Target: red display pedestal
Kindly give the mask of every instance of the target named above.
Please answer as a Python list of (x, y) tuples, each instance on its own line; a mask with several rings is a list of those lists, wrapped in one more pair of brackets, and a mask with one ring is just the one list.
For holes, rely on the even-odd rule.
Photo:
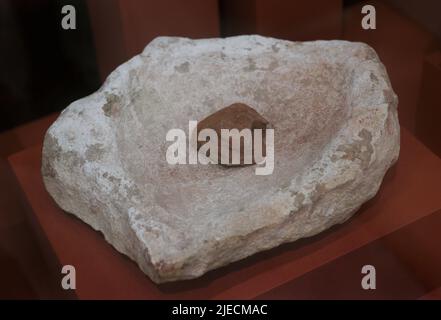
[[(29, 205), (31, 215), (56, 263), (61, 280), (61, 265), (72, 265), (76, 267), (76, 297), (83, 299), (162, 299), (285, 298), (420, 298), (440, 286), (441, 252), (437, 246), (441, 240), (441, 161), (403, 128), (400, 158), (395, 166), (389, 170), (377, 195), (367, 203), (347, 222), (311, 238), (305, 239), (258, 254), (220, 269), (213, 271), (198, 279), (159, 285), (155, 284), (138, 269), (137, 265), (106, 242), (101, 234), (73, 216), (62, 211), (54, 202), (44, 188), (40, 172), (41, 160), (41, 146), (26, 150), (12, 156), (9, 160)], [(361, 267), (367, 264), (376, 266), (377, 290), (366, 290), (361, 289)]]
[(415, 125), (416, 131), (416, 136), (430, 148), (434, 152), (441, 157), (441, 72), (441, 51), (435, 51), (425, 57), (423, 68), (421, 89), (419, 103), (417, 108)]

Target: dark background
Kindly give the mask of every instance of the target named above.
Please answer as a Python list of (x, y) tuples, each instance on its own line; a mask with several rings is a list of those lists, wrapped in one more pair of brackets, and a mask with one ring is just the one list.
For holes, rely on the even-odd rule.
[[(0, 6), (0, 132), (64, 108), (71, 102), (97, 90), (101, 83), (88, 10), (86, 0), (1, 0)], [(252, 17), (230, 10), (232, 2), (241, 2), (245, 11), (254, 2), (251, 0), (219, 0), (219, 25), (221, 37), (243, 33), (254, 33)], [(415, 1), (388, 1), (398, 7), (413, 19), (417, 20), (427, 29), (435, 34), (441, 35), (440, 16), (441, 18), (440, 6), (437, 0)], [(63, 30), (60, 25), (61, 17), (61, 8), (67, 4), (74, 5), (77, 11), (77, 30)], [(344, 0), (343, 4), (346, 8), (361, 1), (356, 0)]]
[[(97, 70), (95, 53), (85, 1), (81, 0), (58, 1), (48, 0), (28, 1), (20, 0), (16, 1), (2, 0), (0, 6), (0, 131), (11, 128), (54, 111), (63, 109), (72, 101), (90, 93), (97, 89), (100, 83)], [(77, 29), (66, 31), (61, 28), (61, 8), (66, 4), (73, 4), (77, 10)]]

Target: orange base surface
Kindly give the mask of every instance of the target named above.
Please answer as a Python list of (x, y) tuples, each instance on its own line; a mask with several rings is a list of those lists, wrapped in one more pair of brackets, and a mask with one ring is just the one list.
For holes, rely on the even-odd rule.
[[(334, 261), (404, 227), (411, 225), (441, 209), (441, 160), (413, 137), (406, 129), (402, 129), (401, 153), (397, 164), (389, 170), (377, 195), (367, 203), (348, 221), (316, 236), (260, 253), (241, 261), (211, 272), (198, 279), (159, 285), (154, 283), (140, 271), (135, 263), (125, 256), (119, 253), (105, 241), (102, 235), (74, 216), (63, 212), (54, 202), (44, 188), (40, 172), (41, 160), (41, 146), (31, 148), (9, 157), (10, 163), (27, 200), (34, 221), (46, 240), (46, 244), (60, 265), (70, 264), (76, 267), (77, 282), (76, 297), (84, 299), (125, 299), (129, 298), (140, 299), (192, 299), (196, 298), (213, 299), (245, 299), (263, 297), (283, 286)], [(389, 241), (387, 252), (396, 252), (407, 251), (396, 241)], [(337, 271), (334, 276), (345, 281), (345, 273)], [(420, 264), (430, 266), (431, 261), (421, 261)], [(409, 249), (409, 256), (420, 254)], [(291, 298), (290, 293), (285, 293), (281, 298)], [(361, 266), (353, 265), (359, 275)], [(420, 296), (430, 289), (427, 285), (427, 290), (421, 289)], [(304, 286), (302, 290), (309, 290)]]

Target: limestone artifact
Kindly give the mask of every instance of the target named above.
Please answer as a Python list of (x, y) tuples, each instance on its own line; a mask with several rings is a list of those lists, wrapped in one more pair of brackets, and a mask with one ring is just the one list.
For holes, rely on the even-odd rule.
[[(152, 41), (141, 54), (120, 66), (110, 75), (100, 90), (69, 105), (47, 132), (43, 146), (42, 174), (47, 190), (62, 209), (75, 215), (97, 230), (120, 252), (132, 258), (150, 278), (157, 283), (198, 277), (210, 270), (284, 243), (311, 236), (348, 219), (366, 201), (375, 195), (387, 170), (397, 159), (399, 152), (399, 127), (397, 115), (397, 98), (393, 91), (386, 71), (374, 50), (366, 44), (342, 41), (291, 42), (258, 36), (240, 36), (231, 38), (194, 40), (174, 37), (159, 37)], [(254, 165), (234, 167), (215, 165), (170, 165), (165, 160), (167, 145), (165, 138), (168, 129), (185, 127), (189, 120), (201, 120), (223, 107), (240, 102), (251, 107), (274, 128), (275, 171), (270, 175), (254, 175)]]

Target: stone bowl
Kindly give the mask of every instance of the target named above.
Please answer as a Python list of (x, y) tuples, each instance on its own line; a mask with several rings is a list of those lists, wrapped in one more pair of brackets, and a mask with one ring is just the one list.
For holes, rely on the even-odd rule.
[[(346, 220), (366, 201), (375, 195), (386, 171), (397, 159), (399, 152), (399, 126), (397, 116), (397, 98), (392, 89), (385, 69), (374, 50), (365, 44), (343, 41), (292, 42), (257, 36), (241, 36), (232, 38), (195, 40), (173, 37), (157, 37), (141, 53), (119, 67), (109, 76), (100, 90), (69, 105), (47, 132), (44, 143), (42, 173), (47, 190), (62, 209), (75, 215), (97, 230), (120, 252), (132, 258), (151, 279), (157, 283), (198, 277), (210, 270), (284, 243), (311, 236)], [(188, 120), (199, 120), (224, 107), (239, 102), (251, 106), (273, 125), (275, 136), (275, 160), (273, 173), (269, 175), (255, 175), (255, 166), (225, 167), (218, 165), (187, 164), (171, 165), (165, 160), (168, 143), (165, 136), (170, 129), (179, 128), (188, 132)]]

